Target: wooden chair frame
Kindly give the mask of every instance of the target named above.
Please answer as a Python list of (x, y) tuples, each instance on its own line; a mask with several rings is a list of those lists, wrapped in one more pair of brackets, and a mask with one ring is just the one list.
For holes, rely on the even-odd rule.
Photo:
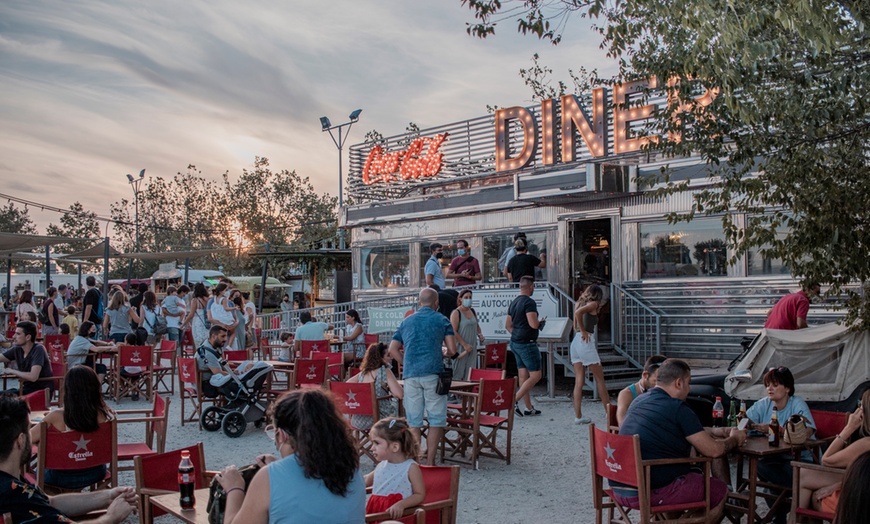
[[(150, 346), (125, 346), (123, 345), (119, 347), (117, 365), (115, 371), (114, 395), (116, 402), (120, 402), (121, 396), (134, 390), (142, 391), (142, 385), (143, 381), (145, 385), (145, 396), (148, 401), (152, 401), (153, 389), (153, 382), (152, 377), (153, 373), (154, 359), (153, 354), (154, 348)], [(138, 357), (141, 363), (131, 363), (144, 369), (134, 377), (125, 377), (120, 372), (128, 365), (124, 361), (126, 352), (131, 352), (132, 356), (136, 356), (136, 351), (145, 353), (146, 354)]]
[[(357, 449), (360, 456), (367, 455), (376, 465), (378, 461), (372, 452), (373, 444), (370, 434), (371, 428), (358, 428), (353, 426), (351, 416), (355, 415), (362, 416), (371, 416), (374, 423), (380, 419), (379, 404), (374, 382), (363, 383), (355, 382), (329, 382), (329, 389), (333, 394), (337, 408), (341, 414), (347, 416), (347, 421), (357, 442)], [(364, 401), (360, 407), (353, 407), (352, 402), (358, 396), (368, 399), (369, 410), (360, 409), (367, 404)], [(350, 394), (354, 395), (353, 400)]]
[[(166, 436), (168, 427), (171, 397), (164, 398), (155, 393), (153, 406), (149, 409), (119, 410), (115, 412), (118, 424), (127, 423), (144, 423), (145, 433), (144, 442), (117, 444), (118, 461), (133, 461), (136, 456), (159, 454), (165, 451)], [(118, 471), (125, 471), (134, 469), (133, 465), (125, 466), (119, 466)], [(158, 405), (161, 401), (163, 405), (163, 414), (158, 416)]]
[(817, 511), (810, 508), (799, 508), (800, 480), (801, 470), (824, 472), (838, 474), (845, 476), (845, 468), (835, 468), (814, 464), (797, 461), (792, 461), (793, 473), (792, 496), (791, 508), (789, 515), (789, 524), (796, 524), (798, 521), (798, 517), (802, 518), (801, 522), (806, 522), (807, 518), (823, 522), (832, 522), (834, 517), (832, 513)]
[[(154, 350), (154, 362), (152, 375), (154, 392), (158, 394), (164, 393), (174, 395), (175, 387), (174, 377), (176, 372), (176, 359), (178, 355), (178, 342), (166, 339), (162, 339), (159, 344), (158, 348)], [(168, 365), (163, 364), (168, 360)], [(161, 384), (164, 389), (159, 389)], [(166, 380), (168, 378), (168, 385)]]
[[(194, 422), (198, 425), (200, 430), (202, 430), (201, 419), (200, 421), (202, 411), (206, 403), (219, 403), (219, 398), (213, 398), (205, 397), (202, 390), (202, 376), (194, 357), (178, 357), (177, 363), (179, 387), (181, 421), (181, 425)], [(193, 413), (189, 417), (185, 415), (187, 400), (193, 405)], [(193, 375), (193, 380), (188, 380), (188, 374)]]

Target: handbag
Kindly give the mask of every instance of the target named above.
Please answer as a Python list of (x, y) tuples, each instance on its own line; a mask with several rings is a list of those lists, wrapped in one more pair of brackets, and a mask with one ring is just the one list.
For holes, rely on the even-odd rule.
[(784, 430), (783, 441), (788, 445), (796, 446), (805, 444), (814, 430), (808, 424), (808, 420), (805, 416), (798, 414), (793, 414), (788, 420), (785, 425)]
[[(206, 507), (208, 515), (208, 520), (210, 524), (223, 524), (226, 505), (226, 493), (215, 477), (211, 483), (209, 489), (209, 498)], [(246, 492), (254, 476), (260, 467), (256, 464), (250, 464), (239, 469), (245, 483)]]
[(452, 383), (453, 374), (453, 370), (451, 366), (444, 365), (444, 367), (438, 375), (438, 381), (436, 385), (436, 393), (440, 395), (446, 395), (449, 393)]

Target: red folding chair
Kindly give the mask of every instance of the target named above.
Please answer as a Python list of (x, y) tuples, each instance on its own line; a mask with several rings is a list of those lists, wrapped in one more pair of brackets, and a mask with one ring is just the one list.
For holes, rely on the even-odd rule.
[[(178, 466), (181, 460), (181, 452), (187, 450), (190, 454), (190, 459), (194, 468), (194, 489), (206, 488), (216, 472), (205, 471), (204, 444), (200, 443), (181, 449), (148, 456), (139, 456), (134, 459), (134, 464), (137, 493), (140, 499), (141, 519), (142, 524), (152, 524), (153, 518), (166, 513), (158, 508), (152, 508), (149, 497), (171, 493), (178, 493)], [(204, 508), (207, 500), (197, 501)]]
[(300, 357), (310, 359), (312, 352), (330, 352), (330, 344), (325, 340), (319, 340), (317, 341), (300, 341), (301, 344)]
[[(162, 453), (165, 449), (166, 436), (168, 425), (169, 406), (171, 398), (164, 398), (155, 393), (153, 408), (138, 410), (116, 410), (118, 423), (145, 423), (145, 438), (143, 442), (127, 443), (121, 443), (117, 445), (118, 457), (118, 462), (131, 461), (137, 456), (144, 456)], [(133, 465), (119, 467), (120, 471), (133, 470)]]
[(36, 411), (45, 411), (49, 409), (50, 400), (49, 397), (49, 389), (42, 389), (20, 397), (28, 404), (28, 405), (31, 412)]
[[(213, 398), (205, 397), (202, 390), (201, 373), (197, 367), (195, 359), (190, 357), (178, 357), (177, 362), (180, 397), (181, 425), (188, 423), (194, 422), (198, 424), (201, 431), (202, 429), (200, 417), (205, 403), (216, 403), (219, 399)], [(188, 402), (193, 406), (190, 415), (185, 414), (187, 408)]]
[(364, 334), (364, 342), (367, 348), (372, 344), (376, 344), (379, 343), (379, 334)]
[(45, 337), (44, 345), (51, 355), (51, 349), (56, 349), (65, 354), (69, 346), (70, 340), (67, 335), (49, 335)]
[[(596, 522), (602, 522), (605, 508), (610, 512), (608, 522), (614, 521), (614, 510), (618, 511), (620, 518), (619, 522), (633, 522), (630, 514), (636, 508), (625, 507), (616, 502), (612, 488), (604, 489), (603, 480), (615, 481), (636, 488), (638, 493), (638, 506), (636, 510), (640, 512), (640, 522), (660, 521), (670, 523), (705, 523), (710, 511), (710, 468), (712, 459), (705, 457), (662, 459), (651, 461), (642, 461), (640, 437), (636, 435), (620, 435), (601, 430), (590, 424), (590, 436), (592, 481), (593, 485), (593, 502), (596, 512)], [(652, 506), (650, 501), (649, 470), (653, 465), (681, 464), (682, 463), (704, 463), (705, 497), (702, 501), (679, 504)], [(665, 513), (677, 513), (686, 518), (673, 519)], [(693, 517), (684, 513), (693, 512), (698, 515)]]
[(507, 354), (507, 343), (502, 342), (498, 343), (494, 343), (486, 344), (484, 351), (482, 368), (487, 368), (494, 367), (500, 369), (504, 369), (506, 364)]
[[(120, 346), (118, 350), (118, 363), (115, 373), (115, 399), (119, 402), (121, 397), (130, 394), (138, 394), (144, 392), (147, 400), (151, 400), (153, 385), (151, 378), (153, 367), (153, 347), (147, 346)], [(124, 369), (128, 367), (140, 368), (139, 372), (131, 373)]]
[[(428, 524), (456, 524), (460, 478), (460, 466), (420, 466), (426, 492), (423, 502), (419, 506), (406, 509), (406, 516), (398, 521), (409, 524), (424, 522)], [(388, 513), (366, 514), (366, 522), (375, 522), (387, 520), (391, 520)]]
[(354, 426), (352, 416), (369, 416), (373, 422), (380, 419), (379, 407), (373, 382), (362, 383), (352, 382), (329, 382), (329, 388), (333, 395), (335, 403), (340, 413), (349, 417), (348, 421), (352, 429), (353, 434), (357, 441), (357, 448), (360, 456), (367, 455), (374, 463), (378, 462), (372, 451), (373, 445), (370, 436), (371, 427), (365, 428)]
[(328, 372), (330, 380), (336, 380), (340, 381), (343, 380), (344, 374), (344, 355), (340, 352), (336, 353), (328, 352), (312, 352), (310, 359), (326, 359), (328, 362)]
[[(117, 424), (115, 419), (101, 424), (95, 432), (87, 433), (76, 431), (62, 432), (44, 422), (39, 423), (40, 438), (37, 459), (37, 486), (44, 490), (48, 487), (49, 491), (63, 491), (46, 485), (44, 477), (46, 469), (57, 470), (79, 470), (104, 465), (108, 465), (106, 478), (98, 484), (99, 489), (117, 486)], [(82, 489), (89, 486), (81, 486)]]
[[(514, 417), (514, 398), (516, 387), (516, 378), (493, 380), (481, 380), (478, 393), (458, 391), (453, 393), (459, 396), (469, 398), (473, 403), (469, 411), (463, 410), (458, 413), (448, 413), (446, 433), (441, 443), (443, 460), (454, 460), (472, 464), (478, 470), (479, 456), (485, 456), (503, 459), (509, 466), (511, 455), (511, 441)], [(497, 437), (501, 433), (505, 433), (505, 446), (499, 446)], [(470, 447), (471, 451), (471, 459), (465, 460), (465, 454)], [(449, 457), (444, 453), (449, 444), (451, 453)], [(448, 438), (450, 432), (456, 432), (456, 438)], [(506, 416), (500, 416), (503, 411)]]
[(300, 358), (296, 360), (294, 368), (294, 385), (296, 389), (322, 387), (326, 384), (328, 375), (328, 360), (324, 359), (312, 359)]
[(247, 360), (251, 360), (251, 355), (249, 350), (246, 349), (242, 350), (224, 350), (222, 354), (224, 359), (230, 362), (242, 362)]
[(192, 335), (192, 331), (189, 329), (182, 332), (181, 343), (181, 349), (183, 354), (191, 356), (195, 353), (196, 349), (194, 340)]
[[(165, 339), (163, 339), (154, 353), (155, 360), (153, 370), (154, 389), (158, 394), (163, 393), (174, 395), (175, 384), (174, 377), (176, 371), (175, 367), (178, 349), (178, 342)], [(163, 388), (159, 388), (162, 384)]]

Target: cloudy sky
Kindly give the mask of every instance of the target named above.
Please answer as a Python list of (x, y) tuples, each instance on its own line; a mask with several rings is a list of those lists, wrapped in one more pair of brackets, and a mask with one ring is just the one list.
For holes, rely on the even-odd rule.
[[(77, 199), (99, 214), (108, 214), (109, 203), (132, 195), (124, 174), (147, 168), (147, 175), (168, 177), (194, 163), (207, 177), (217, 178), (227, 169), (233, 177), (260, 155), (269, 158), (273, 169), (289, 169), (311, 178), (317, 191), (337, 194), (337, 150), (328, 135), (320, 132), (319, 116), (328, 115), (333, 123), (342, 123), (353, 109), (363, 108), (361, 119), (353, 128), (347, 145), (362, 142), (365, 132), (375, 129), (386, 135), (399, 134), (411, 120), (423, 128), (485, 115), (487, 104), (503, 106), (527, 104), (531, 95), (517, 74), (535, 52), (565, 80), (568, 68), (612, 69), (586, 19), (574, 18), (572, 30), (558, 47), (516, 33), (514, 21), (502, 23), (496, 36), (481, 41), (466, 34), (465, 25), (473, 16), (458, 0), (209, 1), (86, 1), (5, 0), (0, 6), (0, 192), (64, 208)], [(57, 214), (30, 209), (41, 231)]]

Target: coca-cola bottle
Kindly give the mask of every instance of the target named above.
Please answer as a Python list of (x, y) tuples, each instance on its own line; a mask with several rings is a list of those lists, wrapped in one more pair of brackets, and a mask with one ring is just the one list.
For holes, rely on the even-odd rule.
[(723, 427), (725, 420), (724, 406), (720, 397), (717, 396), (712, 410), (713, 427)]
[(180, 507), (183, 509), (193, 509), (195, 506), (195, 483), (194, 479), (195, 472), (193, 464), (191, 460), (189, 451), (185, 450), (180, 453), (182, 458), (178, 468), (178, 476), (180, 499)]

